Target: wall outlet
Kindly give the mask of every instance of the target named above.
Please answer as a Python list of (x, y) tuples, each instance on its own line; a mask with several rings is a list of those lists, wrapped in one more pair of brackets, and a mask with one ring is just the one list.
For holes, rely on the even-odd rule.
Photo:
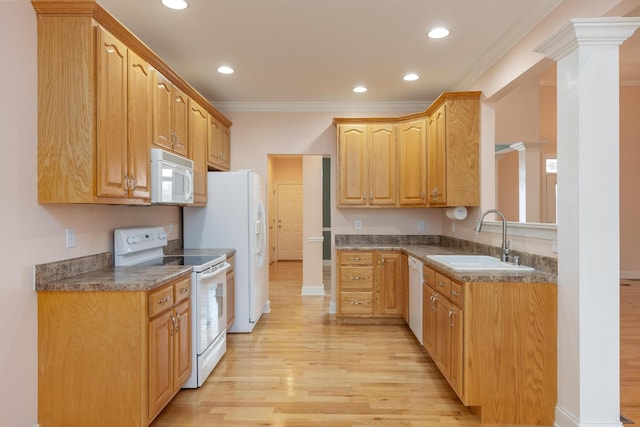
[(418, 222), (418, 230), (420, 231), (424, 231), (425, 227), (425, 222), (421, 220), (421, 221)]
[(76, 237), (75, 230), (73, 229), (67, 228), (66, 230), (65, 228), (66, 244), (66, 248), (71, 248), (76, 246)]
[(355, 220), (355, 229), (358, 230), (362, 229), (362, 224), (361, 220)]

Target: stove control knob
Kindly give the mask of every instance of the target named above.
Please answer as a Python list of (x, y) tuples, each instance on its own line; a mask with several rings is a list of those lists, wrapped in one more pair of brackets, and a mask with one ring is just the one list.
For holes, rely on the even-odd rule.
[(140, 243), (140, 237), (138, 236), (129, 236), (127, 239), (127, 243), (130, 245), (136, 245)]
[(159, 240), (166, 240), (167, 238), (167, 234), (164, 232), (160, 232), (158, 235)]

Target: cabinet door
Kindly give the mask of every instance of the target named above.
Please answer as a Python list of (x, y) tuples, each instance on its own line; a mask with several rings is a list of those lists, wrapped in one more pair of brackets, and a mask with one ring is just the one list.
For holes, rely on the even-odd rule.
[(450, 339), (449, 313), (450, 305), (446, 299), (441, 295), (436, 293), (434, 300), (436, 329), (433, 358), (439, 368), (446, 378), (449, 380), (450, 343)]
[(227, 126), (221, 125), (221, 159), (222, 169), (228, 171), (230, 168), (230, 130)]
[(423, 283), (423, 346), (429, 354), (435, 360), (434, 353), (435, 355), (436, 328), (437, 314), (434, 301), (435, 293), (430, 287)]
[(174, 388), (173, 383), (173, 355), (174, 316), (172, 310), (157, 317), (149, 322), (148, 332), (149, 336), (149, 363), (148, 367), (149, 385), (149, 409), (148, 414), (150, 419), (160, 412), (165, 405), (173, 395)]
[(214, 117), (210, 115), (209, 122), (207, 157), (208, 165), (215, 169), (222, 169), (222, 155), (223, 133), (222, 129), (223, 125)]
[(366, 142), (366, 125), (338, 125), (338, 204), (343, 206), (348, 205), (366, 205), (368, 197)]
[(153, 144), (161, 148), (168, 150), (172, 150), (172, 140), (171, 119), (172, 97), (172, 83), (157, 71), (152, 72), (153, 80), (152, 92), (153, 108)]
[(189, 143), (189, 158), (193, 160), (194, 164), (193, 173), (194, 171), (194, 203), (203, 204), (207, 204), (207, 163), (206, 154), (208, 139), (208, 129), (209, 115), (207, 111), (195, 102), (189, 99), (188, 137)]
[(463, 368), (463, 311), (459, 308), (453, 305), (450, 307), (449, 327), (450, 325), (450, 352), (449, 381), (452, 387), (461, 399), (463, 398), (462, 394)]
[(426, 203), (426, 172), (427, 164), (426, 141), (426, 119), (421, 119), (416, 121), (400, 124), (399, 127), (400, 179), (400, 204), (407, 206), (424, 206)]
[(369, 204), (376, 205), (395, 205), (397, 200), (396, 183), (396, 143), (393, 124), (382, 124), (378, 125), (370, 125), (369, 143), (366, 149), (368, 151), (369, 163), (369, 175), (368, 179), (369, 187)]
[(446, 176), (447, 172), (446, 155), (446, 108), (447, 104), (445, 103), (430, 117), (428, 122), (429, 132), (428, 130), (429, 138), (428, 142), (429, 152), (429, 177), (428, 181), (429, 201), (430, 205), (439, 205), (446, 204)]
[(386, 252), (379, 252), (377, 255), (377, 267), (376, 282), (374, 286), (376, 297), (376, 315), (398, 317), (402, 316), (402, 311), (404, 296), (402, 285), (402, 259), (400, 253)]
[(173, 141), (172, 150), (178, 154), (186, 157), (188, 154), (188, 115), (189, 117), (188, 104), (189, 100), (186, 94), (175, 86), (171, 84), (171, 129), (173, 132)]
[(176, 320), (176, 329), (173, 337), (174, 351), (173, 378), (173, 390), (175, 391), (180, 388), (190, 376), (192, 368), (191, 363), (192, 359), (191, 350), (191, 343), (192, 339), (191, 334), (191, 301), (188, 299), (175, 307), (174, 313)]
[(152, 84), (152, 77), (150, 65), (129, 49), (128, 54), (128, 167), (130, 182), (130, 197), (148, 199), (150, 198), (150, 148), (152, 137), (152, 100), (151, 96)]
[(97, 27), (97, 83), (96, 87), (97, 111), (96, 123), (97, 153), (97, 185), (96, 192), (98, 196), (121, 197), (126, 197), (128, 192), (127, 185), (128, 180), (127, 163), (127, 49), (125, 45), (101, 27)]
[(235, 275), (234, 271), (230, 271), (232, 272), (227, 273), (226, 278), (227, 288), (226, 286), (227, 312), (227, 321), (226, 326), (228, 330), (232, 326), (235, 319)]

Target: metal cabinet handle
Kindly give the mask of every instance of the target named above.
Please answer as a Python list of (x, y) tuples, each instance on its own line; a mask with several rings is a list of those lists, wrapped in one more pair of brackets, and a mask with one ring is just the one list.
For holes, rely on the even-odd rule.
[(171, 313), (170, 316), (172, 321), (173, 327), (171, 331), (171, 335), (173, 335), (177, 330), (176, 326), (177, 322), (175, 317), (173, 313)]
[(349, 304), (354, 305), (362, 305), (365, 303), (356, 301), (354, 302), (349, 302)]
[(457, 291), (453, 290), (451, 292), (452, 296), (457, 296), (455, 297), (459, 296), (459, 293)]
[(169, 302), (170, 299), (169, 296), (167, 296), (159, 300), (158, 301), (158, 305), (162, 305), (168, 302)]
[(177, 321), (176, 330), (175, 328), (176, 333), (179, 333), (180, 326), (181, 326), (182, 317), (177, 311), (176, 313)]
[(381, 263), (383, 267), (385, 263), (385, 259), (383, 254), (381, 257)]
[(450, 308), (448, 315), (450, 328), (454, 326), (454, 322), (453, 317), (454, 319), (453, 313), (454, 315), (453, 308)]
[(350, 279), (353, 280), (363, 280), (364, 278), (365, 277), (357, 276), (351, 276)]
[(351, 257), (350, 260), (355, 260), (353, 261), (362, 260), (362, 258), (360, 257)]
[(137, 187), (137, 182), (136, 178), (132, 176), (131, 179), (133, 182), (132, 188), (130, 189), (135, 190)]
[(187, 287), (182, 287), (184, 288), (180, 288), (179, 293), (180, 294), (184, 294), (188, 292), (189, 288)]
[(442, 287), (446, 287), (445, 286), (444, 282), (440, 281), (437, 282), (438, 286)]
[(370, 199), (368, 200), (373, 200), (373, 193), (374, 192), (370, 191)]

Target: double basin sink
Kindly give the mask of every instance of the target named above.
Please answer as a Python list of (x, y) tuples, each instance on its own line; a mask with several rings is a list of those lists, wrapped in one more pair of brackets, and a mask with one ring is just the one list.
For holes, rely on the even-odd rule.
[(451, 269), (455, 271), (501, 271), (518, 272), (533, 271), (534, 268), (527, 266), (506, 262), (494, 257), (482, 255), (428, 255), (427, 258)]

